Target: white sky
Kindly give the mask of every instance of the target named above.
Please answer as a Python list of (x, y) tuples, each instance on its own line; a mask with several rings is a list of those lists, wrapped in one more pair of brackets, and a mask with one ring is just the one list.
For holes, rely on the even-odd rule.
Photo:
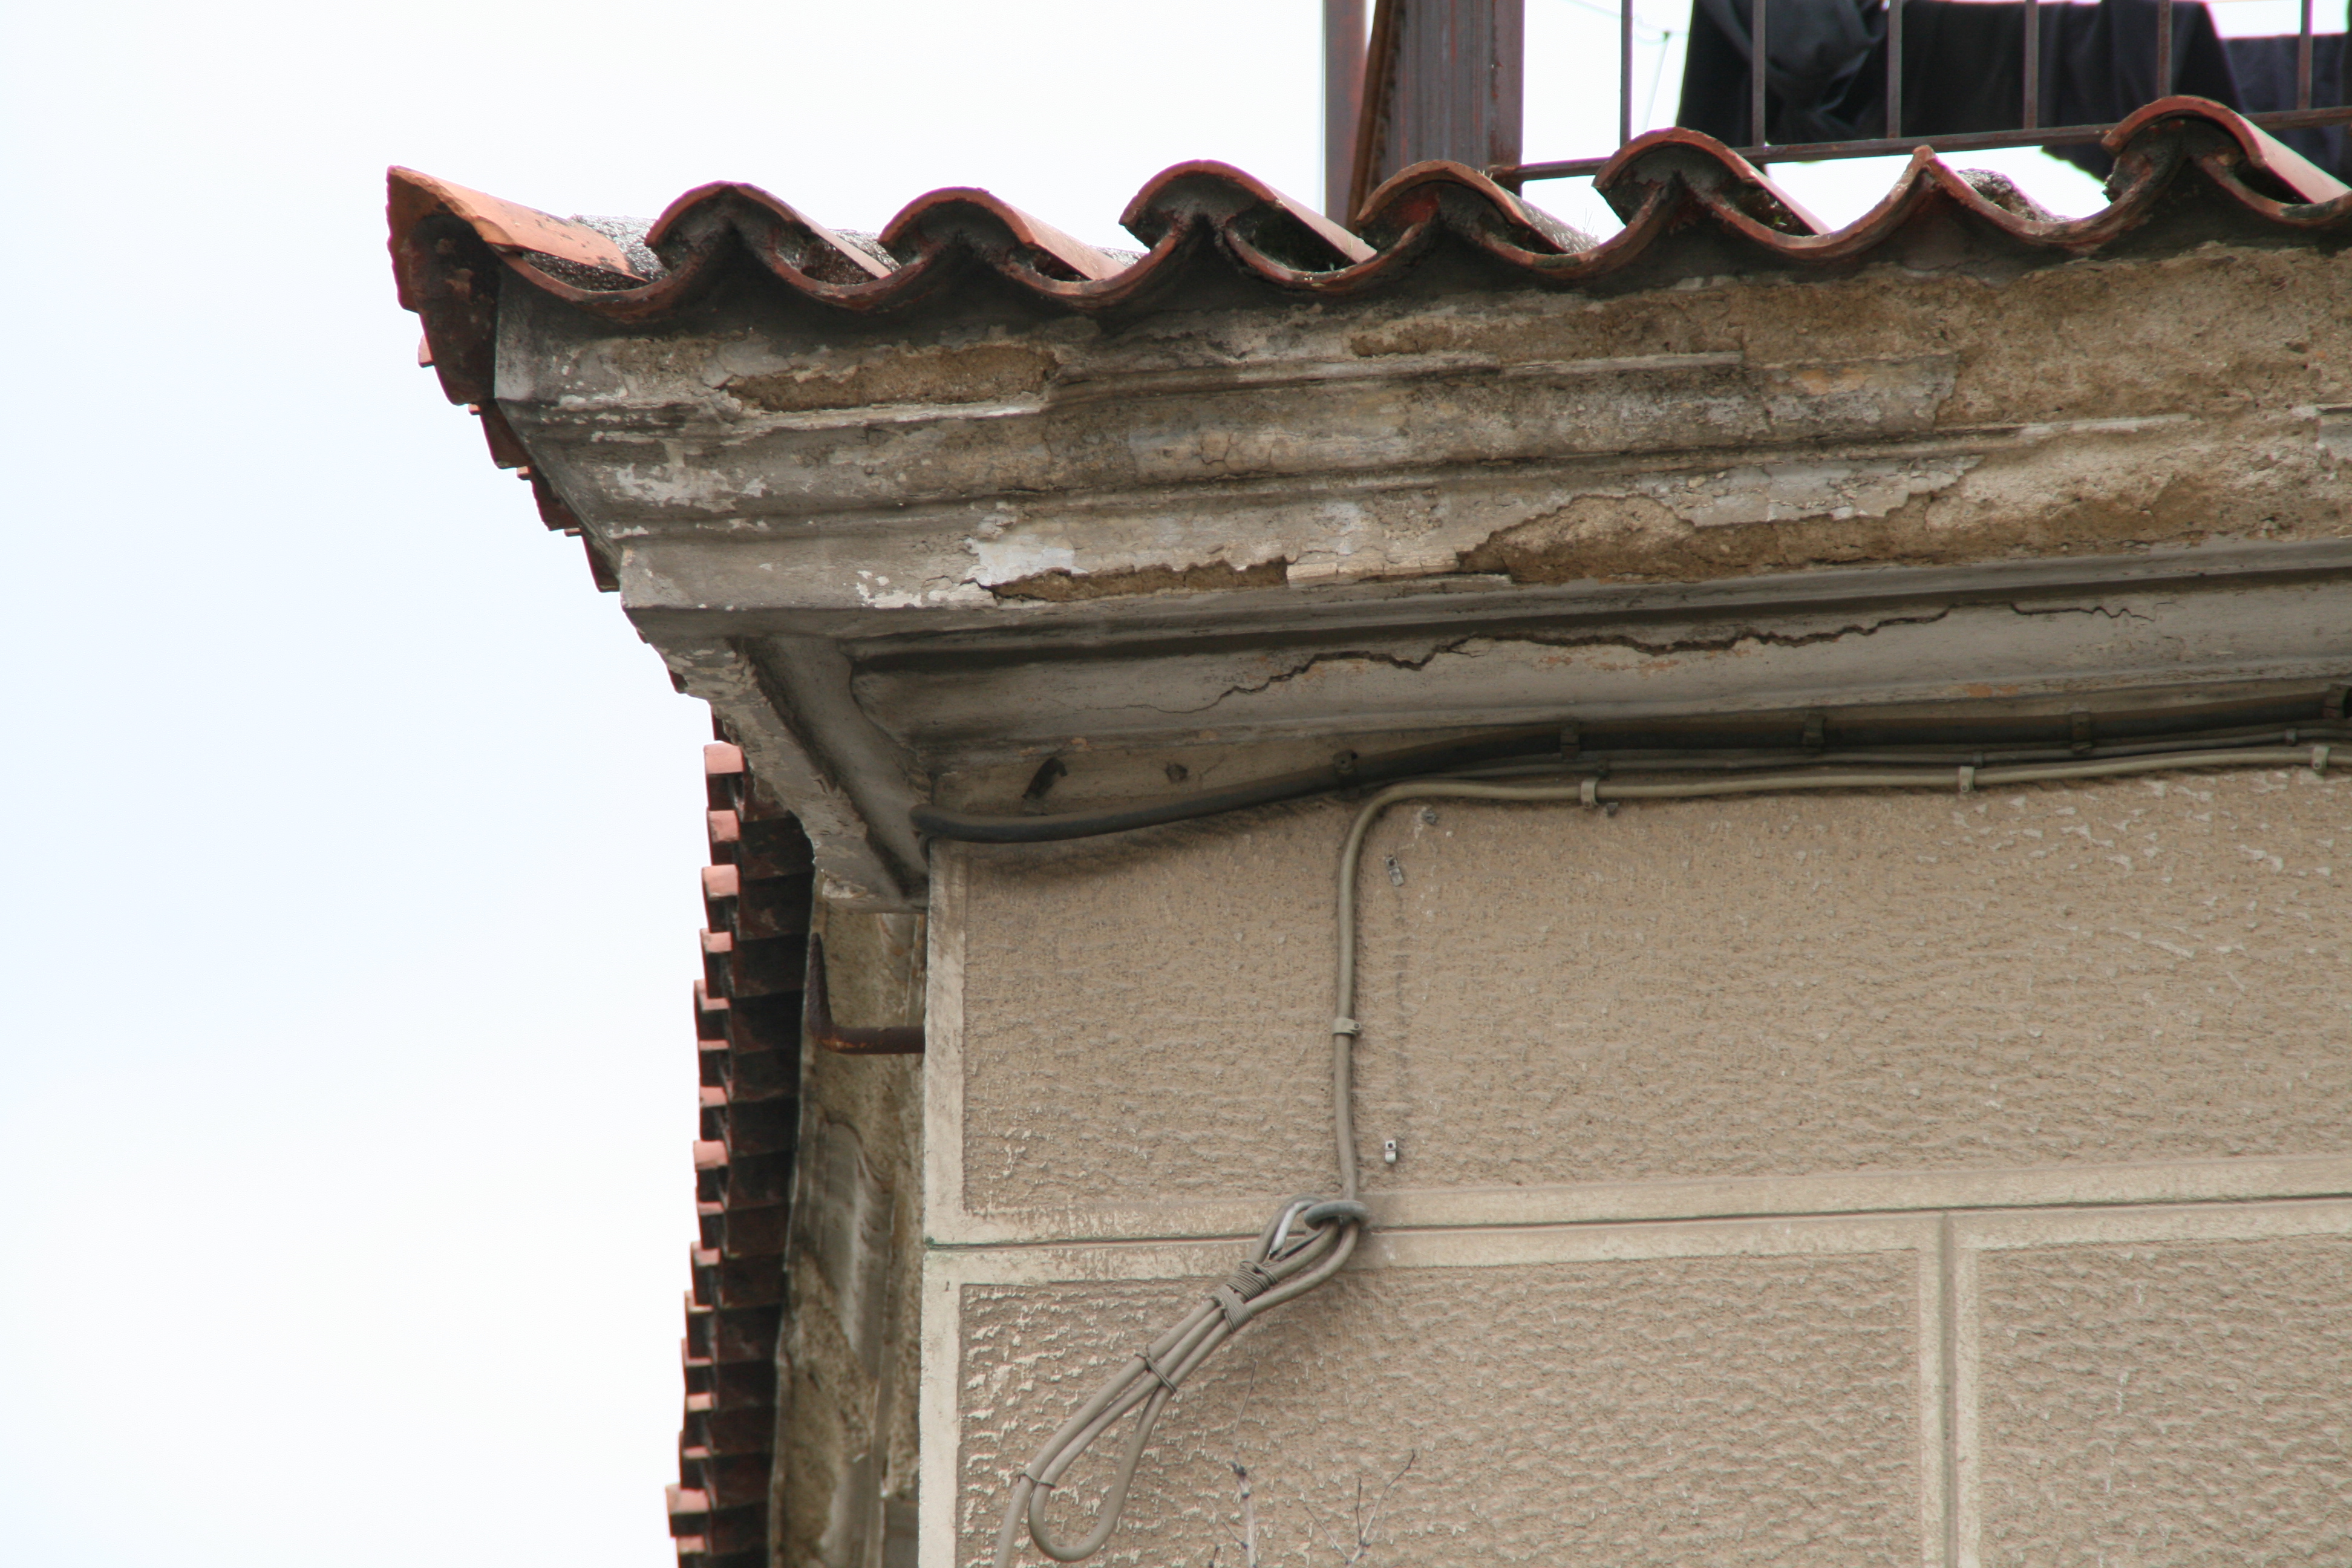
[[(697, 183), (748, 178), (835, 226), (873, 228), (928, 187), (974, 183), (1100, 244), (1143, 179), (1181, 157), (1222, 156), (1311, 201), (1319, 171), (1315, 0), (951, 4), (268, 3), (21, 7), (0, 65), (0, 149), (11, 205), (5, 252), (8, 562), (0, 918), (0, 1562), (58, 1568), (465, 1568), (520, 1563), (643, 1568), (668, 1562), (660, 1488), (673, 1474), (694, 1107), (688, 991), (696, 965), (704, 710), (677, 696), (568, 542), (541, 532), (522, 485), (491, 468), (476, 428), (412, 363), (418, 329), (395, 305), (383, 246), (382, 167), (395, 161), (552, 211), (650, 215)], [(1530, 0), (1529, 156), (1591, 153), (1613, 131), (1613, 22), (1577, 0)], [(1789, 174), (1822, 216), (1843, 222), (1884, 192), (1891, 173), (1846, 165)], [(1994, 159), (2062, 211), (2097, 205), (2091, 182), (2031, 153)], [(1529, 194), (1590, 226), (1606, 212), (1567, 182)], [(1672, 117), (1680, 37), (1643, 58)], [(1643, 0), (1648, 36), (1682, 26), (1687, 5)]]

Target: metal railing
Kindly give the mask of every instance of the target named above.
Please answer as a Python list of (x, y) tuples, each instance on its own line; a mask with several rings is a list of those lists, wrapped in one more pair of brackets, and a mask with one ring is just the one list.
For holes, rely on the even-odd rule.
[[(2022, 0), (2023, 60), (2020, 127), (2011, 130), (1906, 136), (1900, 134), (1903, 107), (1903, 0), (1894, 0), (1887, 5), (1885, 122), (1892, 133), (1878, 138), (1774, 144), (1768, 137), (1767, 69), (1758, 64), (1769, 60), (1767, 0), (1750, 0), (1748, 145), (1733, 149), (1752, 163), (1829, 160), (1908, 153), (1920, 146), (1940, 153), (2097, 142), (2116, 122), (2041, 127), (2041, 13), (2044, 5), (2067, 4), (2071, 0)], [(2313, 107), (2313, 9), (2314, 0), (2301, 0), (2295, 68), (2296, 108), (2245, 114), (2246, 121), (2271, 131), (2352, 124), (2352, 106)], [(1618, 147), (1633, 141), (1634, 0), (1619, 0), (1620, 28)], [(1607, 155), (1516, 164), (1489, 171), (1498, 183), (1516, 190), (1528, 182), (1591, 175), (1611, 161)], [(2173, 0), (2158, 0), (2155, 46), (2155, 79), (2166, 97), (2173, 80)]]

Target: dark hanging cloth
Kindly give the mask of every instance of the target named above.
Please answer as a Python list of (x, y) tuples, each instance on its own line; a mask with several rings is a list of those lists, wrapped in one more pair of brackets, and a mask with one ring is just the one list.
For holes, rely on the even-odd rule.
[[(2296, 108), (2296, 38), (2294, 35), (2227, 38), (2222, 41), (2247, 113), (2290, 110)], [(2313, 37), (2312, 104), (2316, 108), (2347, 103), (2346, 72), (2352, 68), (2352, 50), (2347, 49), (2345, 34), (2326, 34)], [(2342, 178), (2352, 178), (2352, 140), (2342, 126), (2271, 131), (2273, 135), (2308, 160)]]
[[(1776, 143), (1885, 136), (1885, 15), (1883, 5), (1863, 0), (1767, 0), (1767, 134)], [(1903, 136), (2015, 129), (2021, 124), (2025, 8), (2021, 4), (1960, 0), (1909, 0), (1904, 10)], [(2053, 0), (2035, 8), (2041, 41), (2041, 124), (2111, 123), (2154, 99), (2158, 0), (2105, 0), (2084, 5)], [(1737, 146), (1749, 142), (1748, 0), (1696, 0), (1677, 121)], [(2242, 108), (2237, 81), (2206, 5), (2180, 0), (2173, 6), (2173, 90)], [(2049, 152), (2104, 177), (2113, 163), (2095, 143), (2050, 148)]]
[[(1885, 11), (1880, 0), (1766, 0), (1768, 139), (1776, 142), (1836, 141), (1877, 134), (1874, 127), (1883, 120)], [(1678, 124), (1706, 132), (1733, 146), (1751, 142), (1751, 0), (1694, 0)]]

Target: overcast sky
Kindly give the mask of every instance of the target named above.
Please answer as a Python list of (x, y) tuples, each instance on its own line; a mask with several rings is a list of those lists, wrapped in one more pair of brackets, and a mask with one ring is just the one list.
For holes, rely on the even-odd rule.
[[(650, 215), (697, 183), (750, 179), (835, 226), (872, 229), (926, 188), (977, 184), (1093, 242), (1124, 244), (1115, 216), (1150, 173), (1182, 157), (1223, 157), (1310, 201), (1319, 194), (1315, 0), (857, 5), (409, 0), (408, 4), (125, 4), (16, 8), (0, 68), (0, 159), (6, 163), (7, 600), (0, 919), (0, 1562), (58, 1568), (653, 1567), (668, 1560), (660, 1487), (674, 1477), (694, 1120), (691, 1026), (705, 710), (678, 696), (618, 612), (414, 359), (418, 328), (396, 305), (383, 246), (383, 166), (395, 162), (556, 212)], [(1583, 0), (1529, 0), (1529, 156), (1591, 153), (1613, 128), (1613, 21)], [(1685, 4), (1642, 0), (1643, 118), (1671, 118)], [(1885, 164), (1790, 174), (1824, 216), (1850, 219), (1892, 178)], [(2062, 211), (2096, 205), (2090, 182), (2031, 153), (1995, 160)], [(1588, 226), (1609, 221), (1586, 192), (1557, 184), (1529, 194)]]

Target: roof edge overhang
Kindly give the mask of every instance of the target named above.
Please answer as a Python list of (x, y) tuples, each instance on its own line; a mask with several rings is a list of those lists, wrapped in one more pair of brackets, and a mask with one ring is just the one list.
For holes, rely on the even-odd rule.
[[(1354, 237), (1223, 164), (1183, 164), (1148, 184), (1123, 220), (1150, 252), (1126, 265), (976, 191), (933, 192), (894, 218), (875, 253), (748, 185), (707, 185), (667, 212), (640, 246), (403, 171), (392, 182), (394, 267), (446, 394), (480, 415), (495, 460), (529, 479), (548, 524), (576, 535), (682, 688), (712, 701), (771, 790), (805, 823), (834, 898), (904, 908), (924, 896), (926, 848), (912, 815), (927, 800), (1043, 810), (1041, 763), (1064, 759), (1063, 799), (1117, 800), (1358, 749), (1534, 722), (1822, 710), (2018, 712), (2319, 689), (2352, 664), (2343, 608), (2352, 554), (2336, 520), (2271, 537), (2222, 526), (2162, 536), (2024, 531), (1976, 560), (1897, 547), (1853, 566), (1812, 558), (1732, 572), (1561, 573), (1478, 543), (1597, 486), (1628, 495), (1752, 471), (1763, 518), (1789, 483), (1884, 481), (1924, 494), (1980, 467), (2032, 477), (2072, 451), (2181, 470), (2242, 447), (2309, 489), (2352, 443), (2336, 402), (2049, 420), (1954, 418), (1964, 344), (1795, 360), (1737, 349), (1549, 361), (1438, 353), (1345, 363), (1328, 334), (1379, 311), (1601, 309), (1692, 286), (1954, 275), (2013, 279), (2080, 263), (2158, 263), (2208, 247), (2300, 252), (2317, 266), (2352, 234), (2352, 195), (2217, 105), (2168, 99), (2117, 128), (2116, 200), (2088, 218), (2050, 223), (2006, 211), (1924, 151), (1871, 214), (1828, 233), (1737, 155), (1695, 132), (1657, 132), (1628, 147), (1601, 179), (1627, 228), (1589, 246), (1470, 169), (1423, 164), (1381, 187)], [(1283, 325), (1289, 337), (1189, 366), (1128, 351), (1176, 319)], [(942, 393), (880, 394), (870, 373), (884, 360), (964, 378)], [(1457, 540), (1398, 520), (1430, 498), (1481, 522)], [(1097, 570), (1087, 551), (1150, 535), (1169, 562)], [(1014, 348), (1083, 341), (1094, 359), (1033, 374)], [(1274, 454), (1255, 468), (1203, 456), (1217, 432), (1240, 432)], [(831, 403), (802, 386), (815, 361), (849, 365)], [(1372, 458), (1350, 454), (1370, 418), (1405, 433)], [(1344, 558), (1369, 528), (1392, 559), (1369, 572)]]

